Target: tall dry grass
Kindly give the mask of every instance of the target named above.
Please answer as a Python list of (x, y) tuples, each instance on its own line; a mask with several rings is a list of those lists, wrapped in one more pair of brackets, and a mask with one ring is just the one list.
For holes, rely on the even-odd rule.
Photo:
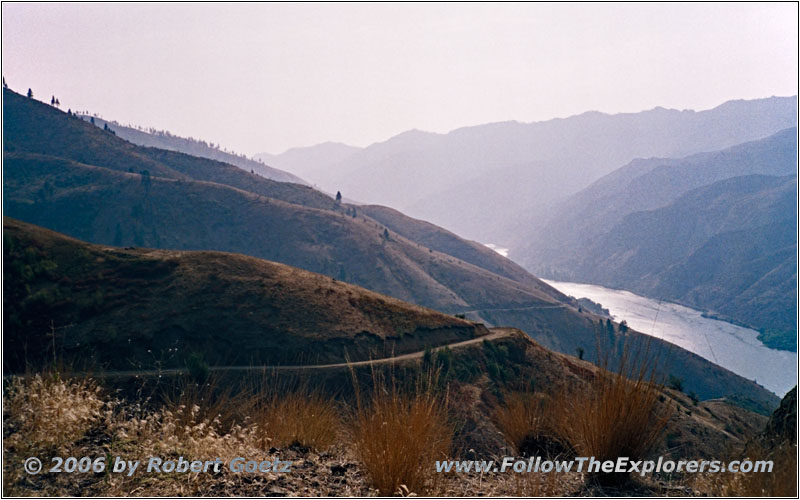
[(206, 421), (213, 424), (216, 430), (223, 433), (227, 432), (237, 424), (242, 425), (249, 422), (251, 413), (255, 403), (251, 393), (246, 390), (238, 390), (215, 375), (210, 375), (204, 382), (198, 383), (191, 377), (181, 377), (172, 382), (157, 395), (162, 409), (171, 413), (179, 425), (186, 427), (200, 421)]
[(15, 376), (6, 387), (4, 397), (4, 422), (14, 431), (8, 438), (7, 444), (19, 450), (42, 451), (54, 451), (70, 444), (84, 436), (88, 430), (102, 418), (104, 405), (99, 386), (90, 379), (76, 380), (63, 379), (56, 373), (44, 373), (24, 378)]
[[(592, 456), (601, 461), (615, 460), (619, 457), (628, 457), (632, 460), (645, 459), (655, 446), (671, 415), (667, 406), (660, 403), (659, 398), (663, 394), (664, 384), (656, 370), (657, 356), (650, 352), (650, 343), (646, 342), (637, 350), (628, 345), (624, 345), (613, 370), (608, 349), (601, 359), (600, 368), (592, 382), (562, 394), (555, 406), (560, 409), (560, 434), (566, 438), (581, 456)], [(604, 474), (594, 475), (599, 481), (623, 482), (630, 477), (626, 474)]]
[(256, 425), (259, 442), (263, 448), (269, 448), (268, 444), (274, 446), (298, 446), (321, 450), (329, 448), (338, 441), (341, 431), (341, 417), (334, 400), (318, 390), (312, 390), (306, 384), (288, 391), (261, 390), (255, 397), (252, 414), (252, 422)]
[(64, 378), (56, 372), (47, 372), (25, 377), (14, 377), (5, 385), (3, 395), (3, 495), (31, 494), (18, 486), (29, 479), (23, 468), (23, 461), (29, 457), (61, 456), (80, 455), (74, 452), (93, 430), (103, 425), (104, 420), (113, 412), (113, 407), (104, 401), (100, 389), (95, 382), (89, 379), (70, 380)]
[(438, 386), (438, 372), (429, 372), (418, 377), (412, 387), (401, 387), (393, 377), (389, 381), (374, 370), (370, 396), (363, 396), (356, 381), (356, 398), (355, 409), (349, 420), (352, 446), (357, 457), (362, 464), (373, 486), (384, 496), (402, 492), (421, 494), (430, 493), (436, 486), (434, 461), (448, 457), (453, 435), (453, 427), (449, 421), (447, 410), (447, 397)]
[(512, 392), (504, 395), (503, 402), (492, 414), (492, 420), (506, 439), (514, 448), (517, 455), (522, 456), (532, 455), (536, 453), (544, 453), (552, 456), (564, 451), (569, 446), (558, 433), (557, 424), (561, 415), (553, 411), (551, 398), (542, 393)]

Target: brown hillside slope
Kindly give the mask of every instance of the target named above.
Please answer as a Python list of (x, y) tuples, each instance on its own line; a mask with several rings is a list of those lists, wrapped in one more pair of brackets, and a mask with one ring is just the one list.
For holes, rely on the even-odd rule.
[(386, 226), (391, 230), (409, 239), (429, 248), (451, 255), (497, 274), (522, 283), (532, 288), (544, 291), (549, 295), (560, 300), (568, 300), (565, 295), (540, 280), (509, 259), (503, 257), (496, 252), (479, 243), (465, 240), (453, 233), (426, 221), (415, 219), (391, 208), (377, 205), (366, 205), (357, 207), (359, 213), (364, 214)]
[[(48, 356), (93, 357), (97, 360), (114, 360), (107, 368), (130, 369), (161, 362), (161, 366), (183, 362), (192, 350), (199, 350), (217, 365), (341, 362), (346, 350), (353, 359), (365, 359), (374, 354), (403, 353), (474, 337), (486, 329), (472, 323), (377, 295), (326, 277), (243, 256), (210, 252), (190, 252), (108, 248), (87, 244), (7, 218), (4, 237), (6, 274), (4, 278), (6, 366), (20, 368), (26, 362)], [(665, 370), (680, 368), (701, 398), (736, 393), (771, 408), (777, 399), (766, 390), (677, 347), (667, 358)], [(284, 281), (262, 277), (259, 273), (291, 269), (290, 275), (310, 277), (298, 291)], [(572, 322), (551, 328), (593, 330), (592, 321), (576, 314)], [(407, 323), (405, 310), (422, 311), (434, 322)], [(141, 340), (137, 347), (118, 352), (117, 339)], [(337, 290), (359, 290), (362, 294), (348, 294), (346, 305)], [(646, 341), (644, 335), (628, 334), (633, 344)], [(377, 328), (372, 318), (373, 311), (384, 318)], [(571, 318), (564, 308), (556, 308), (564, 315), (552, 318)], [(433, 332), (423, 338), (414, 333), (419, 330)], [(57, 342), (47, 335), (55, 326)], [(300, 332), (289, 341), (284, 338), (286, 333)], [(391, 304), (401, 308), (397, 319)]]
[[(336, 206), (331, 199), (302, 186), (268, 181), (221, 163), (180, 154), (133, 146), (98, 128), (38, 102), (5, 91), (4, 110), (4, 214), (95, 243), (119, 246), (141, 246), (187, 250), (214, 250), (241, 253), (317, 272), (413, 303), (496, 325), (519, 327), (549, 348), (572, 354), (580, 347), (593, 360), (598, 318), (559, 300), (561, 296), (529, 274), (515, 275), (516, 266), (497, 255), (476, 253), (474, 247), (452, 235), (442, 240), (424, 235), (419, 221), (395, 223), (399, 233), (362, 214), (347, 216), (345, 206)], [(739, 393), (774, 406), (778, 399), (768, 391), (682, 349), (674, 348), (666, 371), (682, 375), (688, 389), (704, 399)], [(146, 176), (137, 172), (141, 155), (165, 167)], [(68, 159), (82, 155), (93, 166)], [(431, 244), (453, 255), (425, 246)]]
[(470, 309), (559, 304), (544, 293), (444, 254), (427, 249), (393, 233), (386, 239), (382, 226), (368, 219), (350, 217), (338, 212), (309, 208), (259, 196), (221, 184), (153, 177), (145, 184), (141, 175), (122, 172), (27, 153), (6, 153), (4, 187), (6, 214), (77, 238), (102, 244), (193, 250), (212, 250), (242, 253), (283, 263), (340, 279), (404, 300), (452, 313)]
[[(182, 366), (191, 353), (200, 353), (209, 364), (270, 364), (342, 362), (347, 355), (356, 360), (394, 352), (402, 354), (487, 334), (483, 326), (387, 297), (320, 275), (275, 263), (234, 254), (113, 248), (89, 244), (4, 217), (4, 316), (5, 370), (24, 370), (26, 360), (35, 366), (55, 356), (100, 368), (118, 369)], [(51, 324), (56, 335), (51, 338)]]
[(334, 201), (328, 196), (307, 186), (291, 183), (274, 181), (248, 172), (230, 164), (171, 151), (134, 145), (75, 116), (71, 116), (43, 103), (27, 98), (7, 89), (3, 89), (4, 152), (29, 152), (69, 159), (79, 163), (90, 164), (124, 172), (140, 173), (147, 170), (150, 175), (173, 179), (190, 179), (219, 183), (297, 204), (319, 208), (330, 208)]

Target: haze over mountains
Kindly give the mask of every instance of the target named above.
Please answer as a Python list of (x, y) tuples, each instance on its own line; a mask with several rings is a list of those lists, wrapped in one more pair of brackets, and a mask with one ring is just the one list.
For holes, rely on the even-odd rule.
[[(592, 357), (601, 318), (580, 309), (577, 304), (491, 250), (429, 224), (385, 208), (344, 205), (306, 186), (272, 181), (230, 165), (175, 152), (137, 146), (84, 121), (4, 89), (4, 208), (7, 215), (95, 243), (119, 246), (142, 246), (179, 250), (213, 250), (242, 253), (316, 272), (423, 306), (495, 325), (519, 327), (548, 347), (573, 355), (579, 347)], [(767, 404), (775, 403), (774, 395), (757, 385), (684, 350), (659, 344), (669, 355), (666, 370), (686, 375), (686, 387), (705, 399), (739, 393)], [(641, 335), (631, 332), (628, 337), (643, 340)]]
[(340, 174), (338, 165), (361, 150), (361, 148), (340, 143), (328, 142), (312, 146), (293, 148), (279, 155), (275, 155), (268, 153), (255, 154), (255, 158), (275, 167), (292, 172), (301, 177), (314, 178), (317, 185), (329, 192), (336, 192), (335, 187)]
[(699, 154), (680, 159), (637, 160), (611, 173), (553, 208), (549, 222), (537, 231), (525, 230), (525, 220), (520, 221), (518, 236), (512, 245), (512, 257), (539, 275), (629, 290), (651, 297), (680, 302), (784, 338), (771, 346), (796, 349), (796, 230), (796, 180), (797, 128), (788, 129), (764, 139), (713, 152)]
[(185, 153), (190, 155), (224, 162), (258, 174), (269, 179), (281, 182), (289, 182), (303, 184), (309, 184), (297, 176), (250, 159), (243, 155), (231, 153), (220, 149), (219, 145), (213, 145), (203, 141), (176, 136), (164, 131), (147, 131), (107, 121), (101, 118), (84, 115), (79, 115), (86, 120), (90, 121), (100, 128), (108, 127), (118, 136), (134, 144), (144, 146)]
[(319, 146), (305, 150), (305, 161), (300, 163), (303, 150), (293, 150), (270, 159), (273, 165), (294, 172), (308, 172), (305, 179), (331, 192), (339, 190), (348, 198), (366, 203), (380, 203), (446, 228), (465, 238), (507, 246), (517, 232), (504, 221), (543, 214), (548, 204), (580, 190), (602, 176), (637, 158), (676, 157), (720, 149), (767, 136), (796, 125), (797, 97), (775, 97), (748, 101), (730, 101), (708, 111), (674, 110), (659, 108), (638, 113), (610, 114), (590, 112), (575, 116), (534, 123), (502, 122), (458, 129), (444, 135), (412, 130), (355, 152), (348, 150), (343, 159), (336, 156), (322, 168), (327, 173), (316, 178), (311, 164), (317, 162)]
[[(541, 277), (599, 284), (685, 304), (759, 330), (772, 347), (796, 349), (796, 279), (794, 203), (790, 179), (774, 180), (784, 186), (783, 197), (775, 195), (773, 183), (751, 178), (722, 184), (707, 190), (689, 192), (725, 179), (749, 175), (786, 176), (796, 173), (796, 97), (774, 97), (748, 101), (730, 101), (708, 111), (680, 111), (658, 108), (640, 113), (612, 115), (590, 112), (568, 118), (528, 124), (506, 122), (459, 129), (444, 135), (410, 131), (356, 152), (350, 149), (326, 163), (318, 161), (322, 146), (305, 149), (306, 164), (298, 163), (304, 150), (292, 150), (292, 161), (281, 164), (281, 154), (272, 158), (273, 163), (308, 173), (308, 178), (362, 202), (377, 199), (404, 212), (438, 224), (461, 235), (510, 249), (509, 257)], [(325, 167), (316, 171), (307, 165), (314, 163)]]

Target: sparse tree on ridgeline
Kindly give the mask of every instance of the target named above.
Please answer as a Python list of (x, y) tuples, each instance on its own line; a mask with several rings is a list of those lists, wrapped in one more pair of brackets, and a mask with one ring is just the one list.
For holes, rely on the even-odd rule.
[(4, 89), (8, 89), (8, 86), (6, 82), (4, 77), (2, 77), (2, 84)]
[(341, 195), (340, 191), (337, 191), (336, 197), (336, 201), (337, 203), (341, 203), (342, 199), (342, 195)]
[(611, 320), (610, 319), (606, 319), (606, 329), (611, 337), (612, 336), (613, 336), (615, 332), (614, 326)]
[(33, 92), (31, 88), (29, 88), (27, 92), (27, 97), (29, 98), (33, 98), (34, 96)]

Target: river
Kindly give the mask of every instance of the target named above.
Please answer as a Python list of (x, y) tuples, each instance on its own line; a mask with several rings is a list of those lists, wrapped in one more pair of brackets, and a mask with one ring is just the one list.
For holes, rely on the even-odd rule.
[(758, 332), (726, 322), (702, 317), (701, 312), (681, 305), (650, 299), (627, 291), (610, 289), (597, 285), (544, 280), (549, 284), (563, 293), (577, 298), (586, 297), (608, 309), (616, 322), (626, 320), (630, 327), (640, 332), (669, 341), (748, 379), (753, 380), (782, 397), (797, 383), (797, 353), (772, 349), (763, 345), (757, 338)]

